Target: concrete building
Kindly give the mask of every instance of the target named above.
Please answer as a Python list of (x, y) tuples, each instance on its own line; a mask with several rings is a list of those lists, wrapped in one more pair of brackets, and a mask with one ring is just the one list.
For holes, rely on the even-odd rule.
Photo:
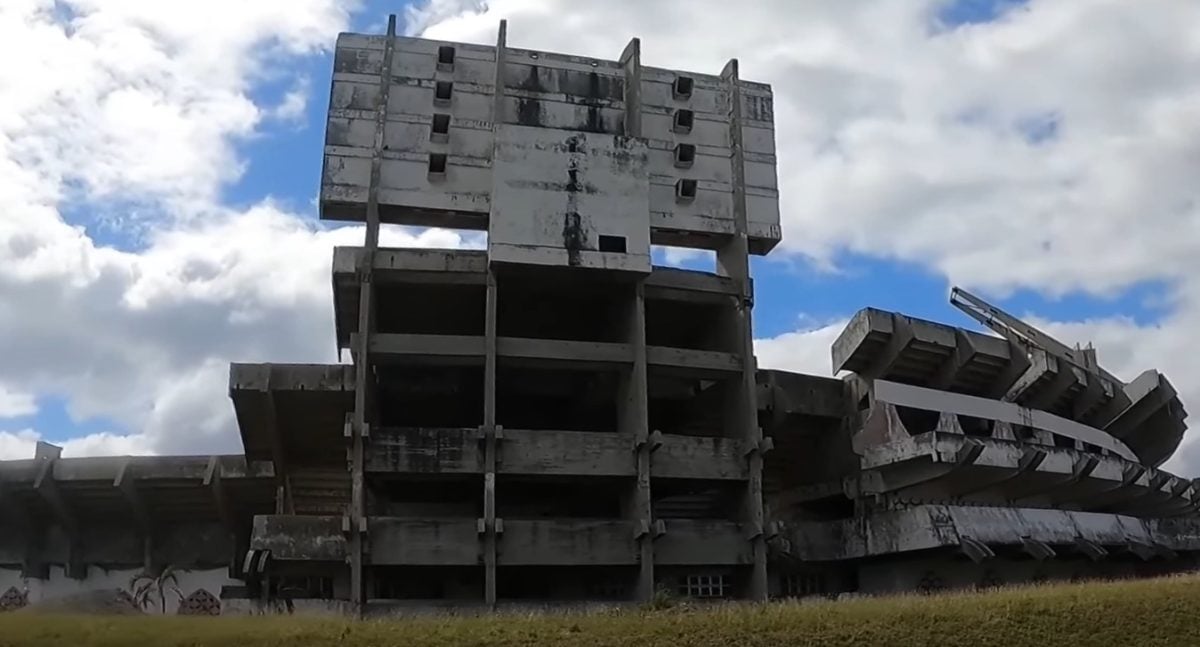
[[(1190, 567), (1200, 541), (1194, 484), (1157, 468), (1179, 445), (1185, 414), (1168, 380), (1152, 370), (1128, 384), (1098, 367), (1094, 350), (1069, 348), (964, 292), (954, 298), (996, 335), (971, 332), (875, 310), (860, 311), (833, 347), (833, 378), (757, 369), (752, 347), (750, 255), (767, 254), (780, 241), (771, 88), (741, 79), (736, 60), (716, 75), (644, 67), (636, 38), (614, 62), (507, 47), (503, 22), (495, 47), (394, 36), (394, 18), (386, 36), (342, 34), (336, 48), (320, 198), (322, 219), (365, 223), (364, 246), (334, 250), (331, 281), (337, 348), (350, 363), (333, 365), (234, 364), (229, 389), (243, 443), (242, 456), (66, 459), (46, 444), (32, 460), (0, 462), (0, 609), (174, 565), (184, 573), (184, 612), (241, 612), (273, 603), (364, 612), (390, 608), (646, 601), (660, 588), (695, 598), (742, 598), (983, 585), (1048, 577), (1134, 574)], [(486, 231), (484, 249), (440, 250), (380, 248), (384, 223)], [(651, 244), (711, 250), (716, 264), (709, 272), (652, 266)]]

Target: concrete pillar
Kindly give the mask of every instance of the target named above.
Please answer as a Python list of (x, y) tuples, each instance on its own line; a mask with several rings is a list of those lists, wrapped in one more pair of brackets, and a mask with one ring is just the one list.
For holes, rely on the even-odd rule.
[(732, 59), (721, 72), (729, 104), (730, 116), (731, 176), (733, 192), (734, 235), (717, 253), (719, 269), (735, 281), (739, 291), (735, 325), (738, 349), (742, 359), (742, 371), (731, 402), (730, 419), (734, 424), (734, 432), (742, 437), (749, 466), (749, 475), (743, 498), (742, 517), (753, 552), (753, 559), (747, 597), (756, 600), (765, 600), (768, 594), (762, 491), (762, 433), (757, 421), (755, 364), (751, 313), (753, 304), (750, 276), (742, 116), (742, 100), (737, 59)]
[(390, 14), (379, 83), (380, 90), (375, 108), (375, 133), (366, 214), (366, 224), (363, 263), (360, 269), (360, 284), (358, 330), (355, 373), (356, 377), (355, 407), (350, 431), (349, 468), (351, 472), (351, 499), (348, 516), (351, 603), (357, 614), (363, 615), (369, 596), (366, 588), (365, 565), (367, 558), (367, 524), (365, 470), (365, 447), (372, 417), (368, 408), (372, 405), (371, 390), (374, 386), (370, 369), (370, 340), (374, 322), (373, 302), (374, 298), (373, 275), (375, 256), (378, 246), (380, 224), (378, 191), (380, 180), (387, 107), (391, 84), (391, 71), (395, 48), (396, 16)]
[(494, 609), (497, 598), (497, 567), (496, 488), (496, 459), (498, 428), (496, 424), (497, 307), (498, 295), (496, 276), (489, 271), (487, 282), (487, 290), (485, 314), (484, 416), (482, 429), (484, 444), (484, 491), (483, 542), (482, 553), (485, 571), (484, 576), (484, 599), (489, 609)]
[[(484, 595), (485, 603), (489, 609), (494, 609), (497, 601), (496, 447), (498, 439), (496, 417), (497, 321), (498, 286), (495, 274), (488, 270), (485, 315), (484, 419), (482, 431), (484, 436), (484, 505), (482, 554), (484, 565)], [(505, 76), (507, 56), (507, 22), (501, 19), (498, 31), (495, 52), (492, 125), (493, 129), (493, 160), (495, 156), (496, 133), (504, 121)]]
[[(640, 601), (646, 602), (652, 599), (655, 585), (654, 570), (653, 524), (651, 500), (651, 457), (652, 449), (648, 419), (648, 392), (645, 320), (645, 293), (643, 281), (638, 281), (634, 286), (626, 320), (625, 340), (634, 348), (634, 362), (622, 385), (620, 418), (621, 432), (630, 434), (635, 438), (634, 459), (636, 463), (636, 475), (628, 513), (634, 522), (639, 552), (639, 568), (635, 596)], [(625, 136), (642, 137), (642, 126), (640, 39), (632, 38), (618, 59), (624, 70)]]
[(627, 310), (625, 340), (634, 348), (634, 362), (622, 381), (619, 406), (620, 432), (635, 438), (633, 458), (636, 465), (636, 474), (627, 513), (633, 522), (639, 550), (639, 568), (635, 595), (637, 600), (645, 602), (652, 599), (654, 592), (654, 540), (651, 498), (651, 463), (653, 446), (651, 442), (648, 418), (648, 390), (645, 327), (644, 284), (640, 280), (634, 286), (632, 297)]

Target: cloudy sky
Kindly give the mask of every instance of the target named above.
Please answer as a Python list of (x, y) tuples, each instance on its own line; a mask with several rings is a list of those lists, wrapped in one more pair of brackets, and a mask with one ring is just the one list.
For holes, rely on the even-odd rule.
[[(757, 265), (756, 333), (762, 365), (830, 374), (828, 344), (853, 312), (867, 304), (958, 324), (970, 322), (945, 302), (950, 284), (966, 285), (1041, 323), (1069, 343), (1095, 341), (1101, 362), (1127, 380), (1150, 366), (1166, 371), (1194, 407), (1200, 407), (1200, 365), (1190, 355), (1190, 336), (1200, 325), (1200, 3), (1191, 0), (763, 0), (735, 3), (722, 0), (416, 0), (412, 3), (327, 0), (57, 0), (2, 0), (0, 9), (0, 177), (0, 458), (31, 457), (36, 438), (64, 444), (68, 454), (239, 451), (226, 385), (229, 361), (334, 362), (329, 263), (332, 245), (360, 243), (362, 229), (322, 225), (314, 212), (333, 45), (339, 30), (381, 32), (390, 11), (408, 34), (489, 43), (505, 17), (512, 45), (615, 59), (631, 36), (640, 36), (648, 65), (718, 72), (729, 57), (740, 58), (743, 76), (774, 85), (785, 242)], [(457, 232), (396, 229), (386, 231), (384, 244), (447, 247), (463, 243)], [(1200, 443), (1187, 440), (1168, 468), (1200, 476)]]

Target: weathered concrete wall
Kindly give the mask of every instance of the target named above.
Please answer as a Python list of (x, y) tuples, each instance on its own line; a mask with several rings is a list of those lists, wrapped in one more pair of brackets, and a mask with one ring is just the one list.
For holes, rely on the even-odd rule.
[[(645, 236), (661, 244), (710, 247), (714, 236), (734, 234), (730, 129), (730, 92), (720, 77), (637, 66), (631, 71), (616, 62), (510, 48), (504, 50), (507, 61), (498, 75), (494, 47), (397, 37), (391, 72), (393, 86), (389, 91), (379, 195), (384, 221), (481, 229), (487, 226), (487, 214), (503, 203), (505, 164), (492, 162), (494, 133), (518, 129), (586, 135), (598, 141), (635, 133), (640, 136), (639, 189), (621, 194), (638, 197), (642, 208), (626, 212), (637, 221), (641, 234), (626, 230), (609, 217), (619, 211), (604, 205), (605, 222), (596, 221), (586, 208), (552, 208), (556, 226), (536, 228), (562, 241), (564, 213), (578, 213), (593, 221), (583, 236), (591, 238), (616, 224), (615, 236), (628, 231), (629, 259), (616, 263), (630, 270), (630, 262), (648, 264)], [(366, 199), (375, 129), (373, 107), (380, 91), (384, 38), (343, 33), (336, 48), (322, 185), (322, 218), (360, 219)], [(768, 85), (741, 81), (741, 134), (748, 227), (754, 253), (766, 253), (780, 238), (772, 95)], [(570, 179), (566, 160), (533, 179), (562, 196), (599, 198), (621, 188), (602, 177)], [(590, 239), (586, 248), (604, 268), (615, 262)], [(678, 199), (676, 181), (680, 176), (695, 183), (686, 199)], [(454, 62), (438, 64), (440, 47), (453, 48)], [(501, 256), (521, 251), (502, 235)], [(518, 243), (563, 251), (564, 244), (549, 245), (529, 240)], [(691, 86), (682, 94), (673, 89), (679, 75)], [(429, 165), (431, 155), (445, 156), (435, 169)], [(518, 162), (526, 167), (528, 148), (522, 147)], [(440, 133), (433, 126), (449, 116), (448, 126)], [(681, 158), (676, 142), (692, 147)], [(516, 207), (530, 201), (506, 201)]]

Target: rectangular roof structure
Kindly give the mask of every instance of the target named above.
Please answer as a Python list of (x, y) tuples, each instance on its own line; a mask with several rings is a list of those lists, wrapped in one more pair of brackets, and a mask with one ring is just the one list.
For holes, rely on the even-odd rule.
[(772, 92), (768, 85), (740, 80), (733, 62), (718, 76), (641, 66), (636, 38), (617, 61), (505, 47), (503, 27), (498, 47), (396, 36), (390, 52), (386, 35), (340, 34), (336, 47), (320, 197), (322, 219), (364, 221), (374, 158), (379, 155), (377, 199), (383, 223), (489, 230), (489, 258), (494, 262), (577, 265), (648, 272), (650, 243), (717, 250), (737, 233), (737, 219), (743, 215), (751, 253), (766, 254), (780, 239)]

